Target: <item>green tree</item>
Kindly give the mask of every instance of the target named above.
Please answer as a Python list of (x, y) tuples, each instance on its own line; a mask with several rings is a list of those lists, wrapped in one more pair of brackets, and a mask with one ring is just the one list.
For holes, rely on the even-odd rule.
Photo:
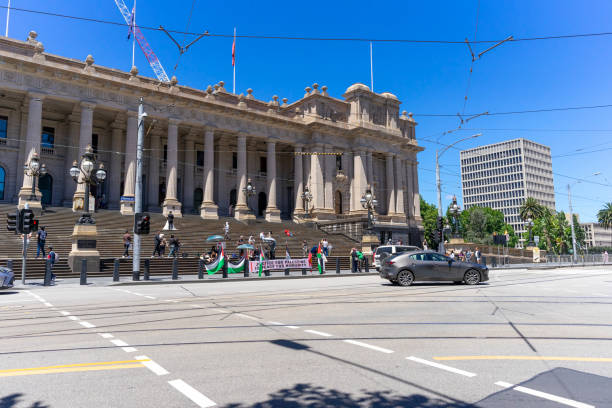
[(606, 229), (612, 228), (612, 202), (610, 202), (605, 204), (603, 208), (597, 213), (598, 223)]
[(527, 220), (529, 217), (533, 220), (540, 218), (544, 215), (544, 207), (537, 202), (537, 200), (532, 197), (528, 197), (520, 208), (519, 215), (523, 220)]
[(424, 234), (427, 245), (431, 248), (437, 247), (436, 240), (437, 219), (438, 215), (438, 211), (436, 206), (428, 203), (421, 197), (420, 202), (421, 216), (423, 220)]
[(505, 223), (502, 211), (492, 209), (487, 207), (479, 207), (475, 206), (463, 211), (460, 217), (460, 230), (463, 237), (466, 241), (470, 242), (486, 244), (492, 244), (493, 240), (493, 233), (500, 235), (508, 233), (509, 238), (508, 246), (515, 246), (518, 239), (515, 235), (514, 230), (511, 226)]

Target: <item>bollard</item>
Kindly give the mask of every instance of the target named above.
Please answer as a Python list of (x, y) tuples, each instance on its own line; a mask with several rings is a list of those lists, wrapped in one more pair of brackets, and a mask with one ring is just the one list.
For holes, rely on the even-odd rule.
[(150, 280), (150, 261), (149, 259), (145, 259), (144, 262), (144, 280), (146, 281)]
[(248, 257), (245, 258), (244, 267), (244, 277), (249, 277), (249, 261)]
[(226, 258), (225, 256), (224, 261), (222, 268), (222, 277), (224, 278), (228, 278), (228, 263), (229, 261), (227, 257)]
[(271, 272), (268, 268), (267, 270), (264, 270), (264, 276), (269, 277)]
[(368, 257), (364, 257), (365, 265), (365, 272), (368, 273), (369, 273), (369, 262)]
[(45, 268), (44, 281), (43, 285), (45, 286), (49, 286), (51, 281), (51, 261), (50, 259), (46, 259), (45, 264)]
[(284, 274), (285, 276), (289, 276), (290, 275), (290, 271), (288, 268), (284, 270)]
[(82, 259), (82, 269), (80, 273), (80, 285), (87, 285), (87, 261), (86, 259)]
[(118, 282), (120, 279), (120, 274), (119, 270), (120, 266), (120, 262), (119, 259), (115, 258), (114, 260), (113, 279), (114, 282)]
[(204, 261), (203, 259), (199, 259), (198, 268), (198, 279), (203, 279), (204, 275)]
[(178, 258), (174, 257), (172, 263), (172, 280), (177, 280), (178, 278)]
[(336, 273), (339, 274), (341, 273), (340, 268), (340, 257), (336, 257)]
[(302, 268), (302, 275), (307, 275), (307, 270), (306, 268)]

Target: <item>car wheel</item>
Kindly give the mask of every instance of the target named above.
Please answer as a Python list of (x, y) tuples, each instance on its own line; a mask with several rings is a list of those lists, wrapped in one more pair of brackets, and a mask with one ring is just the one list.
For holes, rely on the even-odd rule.
[(401, 270), (397, 275), (397, 283), (402, 286), (410, 286), (414, 281), (414, 277), (412, 273), (410, 271), (406, 270)]
[(473, 269), (469, 269), (464, 275), (464, 280), (467, 285), (475, 285), (479, 283), (480, 281), (480, 276), (479, 272)]

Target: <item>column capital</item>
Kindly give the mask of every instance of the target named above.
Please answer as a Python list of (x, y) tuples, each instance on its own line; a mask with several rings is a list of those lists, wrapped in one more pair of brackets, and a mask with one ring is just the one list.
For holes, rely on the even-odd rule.
[(392, 152), (385, 152), (385, 156), (388, 158), (392, 158), (397, 157), (397, 154)]
[(43, 100), (44, 100), (47, 95), (43, 93), (35, 92), (28, 92), (27, 95), (27, 99), (30, 100), (37, 99), (42, 101)]
[(178, 118), (169, 118), (168, 120), (168, 124), (174, 126), (178, 126), (181, 122)]
[(79, 104), (82, 110), (83, 109), (94, 110), (96, 106), (96, 104), (92, 102), (84, 101), (83, 101)]

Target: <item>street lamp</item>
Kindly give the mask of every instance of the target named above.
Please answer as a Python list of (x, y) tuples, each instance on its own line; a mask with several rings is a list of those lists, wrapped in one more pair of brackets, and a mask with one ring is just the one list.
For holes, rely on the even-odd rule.
[(46, 175), (47, 173), (46, 165), (40, 163), (40, 159), (38, 153), (34, 152), (31, 157), (29, 162), (24, 164), (24, 175), (32, 178), (32, 184), (31, 195), (29, 200), (36, 201), (35, 191), (36, 187), (36, 181), (38, 177)]
[[(107, 173), (102, 163), (94, 173), (95, 162), (96, 164), (96, 158), (93, 152), (91, 145), (88, 145), (84, 153), (81, 158), (80, 162), (74, 161), (72, 166), (69, 172), (74, 181), (78, 184), (85, 184), (84, 208), (81, 217), (77, 220), (77, 224), (95, 224), (95, 221), (89, 212), (89, 203), (90, 185), (95, 185), (99, 184), (105, 180)], [(78, 177), (82, 175), (82, 181)]]
[[(572, 183), (568, 183), (568, 199), (569, 209), (570, 221), (572, 241), (572, 250), (573, 248), (572, 256), (572, 260), (575, 264), (577, 260), (576, 251), (576, 242), (574, 225), (573, 218), (573, 212), (571, 198), (571, 192), (570, 190), (571, 186), (581, 182), (583, 180), (578, 180)], [(594, 172), (590, 177), (601, 175), (601, 172)]]
[(532, 229), (534, 225), (534, 223), (532, 219), (531, 218), (527, 218), (526, 222), (524, 224), (528, 229), (529, 237), (527, 246), (530, 247), (535, 247), (535, 243), (533, 239)]
[(310, 191), (308, 186), (305, 186), (301, 196), (302, 199), (304, 204), (306, 215), (305, 217), (310, 217), (310, 202), (312, 201), (313, 197), (312, 193)]
[[(476, 138), (483, 135), (479, 133), (468, 137), (460, 139), (449, 145), (440, 150), (436, 150), (436, 181), (437, 187), (438, 209), (438, 215), (441, 219), (443, 215), (442, 212), (441, 191), (440, 170), (439, 159), (448, 149), (461, 142), (469, 139)], [(444, 253), (444, 240), (442, 239), (439, 245), (438, 251), (441, 253)]]
[(369, 184), (365, 192), (362, 196), (360, 200), (362, 207), (368, 211), (367, 220), (367, 229), (368, 233), (372, 233), (374, 220), (373, 215), (373, 210), (378, 204), (377, 200), (373, 194)]
[(459, 236), (459, 216), (461, 212), (461, 208), (460, 207), (457, 203), (457, 199), (455, 195), (454, 194), (452, 201), (452, 203), (449, 208), (449, 212), (450, 212), (453, 218), (453, 238), (458, 238)]
[(250, 207), (250, 206), (248, 206), (249, 199), (251, 197), (255, 195), (256, 193), (256, 189), (254, 185), (253, 187), (252, 181), (250, 178), (247, 180), (247, 184), (242, 190), (246, 197), (247, 202), (247, 206), (248, 208), (249, 207), (249, 211), (252, 211)]

